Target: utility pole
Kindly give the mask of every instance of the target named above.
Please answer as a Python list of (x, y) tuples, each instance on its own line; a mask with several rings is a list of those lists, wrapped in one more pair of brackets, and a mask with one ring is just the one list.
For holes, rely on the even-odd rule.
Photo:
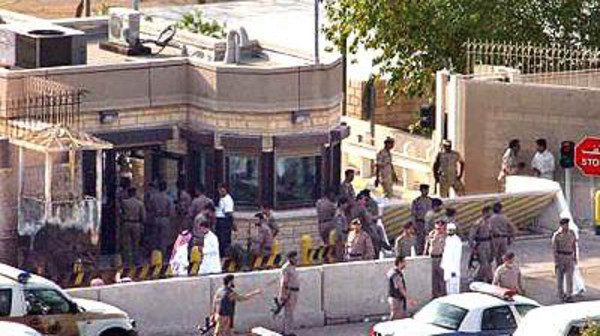
[(320, 0), (314, 0), (314, 11), (315, 19), (314, 21), (315, 25), (314, 30), (315, 28), (315, 64), (319, 64), (320, 63), (319, 54), (319, 24), (319, 4)]

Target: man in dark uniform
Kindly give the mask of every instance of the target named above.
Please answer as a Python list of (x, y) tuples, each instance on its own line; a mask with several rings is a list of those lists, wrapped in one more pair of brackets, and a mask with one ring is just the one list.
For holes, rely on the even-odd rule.
[(419, 190), (420, 188), (421, 195), (417, 198), (413, 200), (411, 207), (411, 211), (413, 227), (416, 235), (417, 242), (417, 246), (416, 251), (418, 255), (422, 255), (425, 243), (425, 239), (427, 232), (426, 230), (425, 219), (426, 214), (432, 209), (432, 198), (428, 196), (430, 187), (426, 184), (421, 184)]
[(208, 204), (214, 204), (212, 200), (205, 195), (204, 190), (204, 186), (199, 184), (194, 191), (194, 198), (190, 207), (188, 211), (188, 216), (189, 220), (193, 222), (196, 217), (204, 208)]
[(409, 298), (405, 280), (403, 271), (406, 266), (406, 264), (404, 256), (397, 256), (393, 268), (389, 270), (386, 276), (388, 281), (388, 303), (390, 307), (390, 320), (405, 318), (407, 315), (408, 304), (413, 305), (415, 304), (414, 300)]
[(149, 204), (149, 208), (153, 209), (152, 213), (155, 225), (155, 248), (162, 252), (163, 257), (167, 255), (167, 251), (169, 243), (169, 239), (171, 230), (171, 217), (175, 211), (172, 203), (167, 194), (167, 184), (164, 180), (159, 183), (159, 188), (158, 193), (155, 193), (150, 196)]
[(277, 236), (279, 232), (279, 227), (274, 217), (273, 218), (272, 207), (268, 204), (265, 204), (261, 205), (261, 212), (263, 216), (262, 220), (271, 230), (273, 237)]
[(514, 261), (515, 256), (513, 252), (509, 252), (504, 255), (503, 259), (504, 263), (498, 267), (494, 275), (494, 278), (492, 284), (500, 287), (515, 290), (517, 293), (522, 295), (524, 292), (521, 279), (521, 273), (518, 265)]
[(234, 275), (226, 275), (223, 280), (224, 286), (219, 289), (215, 295), (213, 301), (212, 320), (216, 323), (215, 332), (215, 336), (233, 336), (233, 321), (235, 313), (235, 303), (245, 301), (261, 293), (260, 289), (251, 292), (247, 294), (240, 294), (235, 291)]
[[(557, 279), (558, 297), (564, 302), (572, 302), (574, 268), (577, 261), (577, 247), (576, 249), (577, 238), (574, 232), (569, 227), (569, 218), (562, 218), (560, 221), (560, 228), (553, 234), (552, 241), (552, 247), (554, 256), (555, 268)], [(566, 293), (563, 286), (566, 281)]]
[(362, 225), (360, 219), (354, 219), (350, 224), (352, 231), (349, 232), (346, 245), (346, 250), (345, 259), (349, 261), (370, 260), (376, 257), (371, 238), (367, 233), (362, 230)]
[(125, 261), (130, 266), (139, 264), (140, 260), (140, 248), (141, 238), (143, 230), (143, 226), (146, 220), (146, 213), (143, 202), (136, 198), (136, 188), (129, 188), (127, 191), (127, 198), (123, 200), (120, 209), (121, 213), (122, 233), (123, 245), (124, 249), (123, 254)]
[(484, 206), (482, 210), (482, 217), (477, 222), (471, 231), (469, 237), (470, 248), (477, 253), (480, 265), (477, 275), (475, 276), (475, 280), (491, 283), (493, 279), (492, 260), (493, 262), (492, 245), (492, 229), (490, 224), (491, 210), (490, 206)]

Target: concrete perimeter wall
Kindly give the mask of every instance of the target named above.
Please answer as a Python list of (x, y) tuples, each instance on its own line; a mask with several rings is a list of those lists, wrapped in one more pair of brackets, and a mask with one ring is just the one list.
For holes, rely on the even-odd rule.
[[(130, 314), (138, 323), (141, 336), (161, 335), (192, 334), (195, 325), (203, 321), (204, 317), (209, 315), (212, 298), (222, 283), (223, 275), (182, 278), (107, 286), (95, 288), (75, 289), (68, 291), (72, 296), (96, 300), (117, 306)], [(393, 265), (393, 259), (337, 264), (300, 268), (301, 291), (300, 298), (296, 311), (296, 324), (300, 327), (313, 327), (339, 321), (362, 321), (365, 317), (388, 314), (386, 273)], [(275, 270), (258, 272), (236, 274), (236, 285), (239, 291), (243, 293), (258, 288), (263, 288), (263, 294), (249, 301), (238, 304), (235, 322), (235, 327), (238, 332), (247, 331), (251, 328), (259, 325), (278, 330), (281, 326), (281, 319), (273, 320), (270, 312), (277, 289), (279, 272)], [(410, 296), (418, 302), (413, 310), (429, 301), (431, 297), (431, 259), (422, 257), (407, 259), (406, 280)]]
[[(600, 98), (600, 90), (593, 88), (582, 88), (553, 85), (506, 83), (495, 81), (460, 79), (458, 85), (456, 128), (449, 134), (460, 134), (454, 141), (458, 150), (463, 154), (466, 162), (465, 184), (469, 193), (498, 191), (496, 178), (500, 169), (502, 154), (509, 140), (515, 138), (521, 140), (522, 151), (517, 158), (529, 167), (535, 150), (535, 141), (538, 137), (547, 139), (549, 147), (556, 159), (556, 167), (555, 180), (564, 183), (564, 171), (558, 164), (558, 151), (561, 140), (569, 140), (578, 142), (585, 136), (600, 136), (600, 121), (598, 117)], [(588, 220), (592, 217), (591, 204), (591, 195), (598, 186), (599, 181), (582, 175), (577, 169), (573, 169), (574, 183), (573, 187), (572, 208), (574, 217), (579, 220)]]

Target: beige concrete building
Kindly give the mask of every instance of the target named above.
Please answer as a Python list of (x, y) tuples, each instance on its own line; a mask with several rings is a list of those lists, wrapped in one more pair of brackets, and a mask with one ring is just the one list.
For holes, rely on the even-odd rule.
[[(502, 155), (510, 139), (520, 139), (522, 149), (518, 160), (530, 167), (532, 157), (535, 151), (535, 139), (547, 138), (549, 148), (557, 160), (554, 179), (565, 185), (565, 172), (558, 163), (560, 142), (567, 140), (578, 142), (585, 136), (597, 136), (600, 123), (597, 118), (599, 106), (596, 102), (600, 97), (599, 85), (600, 75), (597, 70), (570, 71), (557, 73), (521, 74), (513, 69), (497, 68), (491, 73), (472, 75), (451, 75), (446, 72), (438, 73), (437, 107), (439, 111), (437, 141), (445, 134), (453, 141), (457, 150), (463, 154), (466, 162), (465, 182), (468, 193), (494, 192), (498, 190), (497, 176), (500, 170)], [(590, 221), (593, 217), (592, 202), (594, 193), (598, 188), (598, 178), (584, 176), (577, 168), (573, 168), (573, 184), (571, 197), (571, 207), (575, 218), (584, 221)]]
[[(190, 189), (202, 184), (213, 197), (218, 183), (228, 183), (238, 208), (240, 223), (250, 218), (260, 204), (273, 205), (282, 221), (296, 224), (283, 225), (280, 239), (285, 243), (306, 233), (316, 235), (316, 223), (312, 223), (313, 211), (293, 209), (312, 207), (327, 185), (339, 185), (341, 140), (348, 135), (348, 127), (341, 125), (342, 77), (341, 61), (334, 57), (323, 57), (320, 62), (272, 45), (267, 48), (248, 31), (248, 35), (237, 28), (229, 32), (235, 41), (206, 38), (179, 30), (167, 48), (153, 46), (149, 55), (125, 55), (100, 46), (110, 33), (108, 17), (50, 22), (6, 12), (0, 12), (7, 25), (0, 25), (0, 31), (19, 34), (21, 30), (39, 40), (49, 35), (57, 41), (59, 36), (75, 36), (65, 55), (78, 53), (81, 60), (75, 65), (75, 56), (67, 57), (64, 64), (26, 66), (21, 56), (2, 58), (5, 66), (0, 71), (0, 116), (6, 125), (19, 120), (37, 120), (71, 127), (112, 145), (100, 155), (81, 149), (73, 161), (52, 157), (55, 172), (68, 168), (70, 161), (78, 164), (72, 176), (79, 182), (76, 194), (80, 201), (87, 196), (97, 199), (100, 205), (92, 214), (99, 220), (101, 212), (100, 247), (106, 253), (116, 252), (117, 225), (115, 220), (118, 176), (131, 176), (140, 193), (153, 180), (166, 180), (169, 185), (169, 192), (175, 197), (178, 181)], [(0, 170), (0, 259), (14, 263), (16, 244), (23, 211), (18, 195), (18, 147), (10, 134), (5, 134), (0, 160), (3, 164)], [(61, 85), (74, 89), (80, 100), (68, 102), (75, 107), (73, 119), (63, 118), (58, 108), (67, 103), (59, 100), (35, 106), (25, 98), (36, 96), (29, 88), (31, 78), (41, 79), (45, 85)], [(140, 38), (156, 38), (157, 33), (173, 21), (158, 19), (152, 23), (142, 20)], [(26, 100), (19, 109), (10, 104), (17, 97)], [(41, 44), (39, 56), (50, 51)], [(32, 25), (47, 32), (31, 32)], [(94, 184), (100, 177), (103, 183), (100, 189)], [(50, 183), (61, 185), (54, 176)], [(51, 95), (53, 90), (46, 90), (44, 95)], [(27, 172), (21, 181), (28, 181)]]

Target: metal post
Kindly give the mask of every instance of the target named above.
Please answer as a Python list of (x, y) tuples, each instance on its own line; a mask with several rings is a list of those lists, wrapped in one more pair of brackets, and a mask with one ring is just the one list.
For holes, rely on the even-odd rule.
[(97, 215), (98, 213), (97, 220), (98, 225), (99, 227), (102, 219), (102, 201), (103, 197), (102, 193), (103, 189), (103, 151), (99, 149), (96, 153), (96, 197)]
[(45, 205), (44, 218), (47, 222), (52, 215), (52, 208), (51, 203), (52, 199), (51, 195), (52, 173), (53, 175), (52, 168), (53, 168), (52, 161), (52, 156), (50, 152), (46, 152), (45, 157), (45, 166), (44, 193), (45, 197), (44, 199)]
[(314, 0), (314, 11), (315, 19), (314, 21), (315, 25), (314, 30), (315, 28), (315, 64), (319, 64), (320, 63), (319, 54), (319, 24), (319, 0)]
[(572, 189), (572, 168), (565, 168), (565, 197), (570, 210), (572, 203), (571, 204)]
[(24, 148), (19, 145), (18, 152), (18, 185), (17, 212), (18, 210), (17, 223), (21, 222), (22, 210), (23, 185), (24, 171)]

